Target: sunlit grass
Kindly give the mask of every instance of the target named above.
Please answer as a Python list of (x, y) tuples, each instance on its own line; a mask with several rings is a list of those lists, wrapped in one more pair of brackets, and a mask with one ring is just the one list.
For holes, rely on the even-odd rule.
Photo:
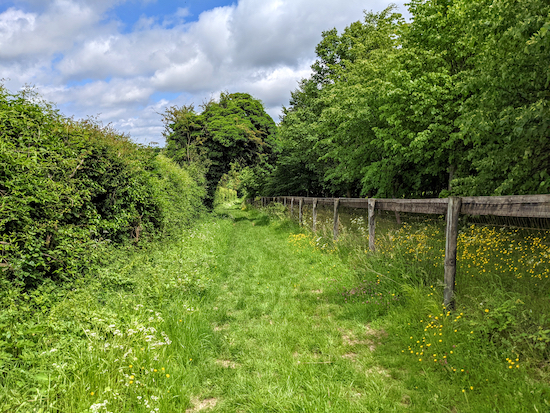
[(178, 239), (156, 244), (136, 253), (114, 252), (109, 264), (96, 274), (64, 290), (46, 285), (32, 295), (2, 295), (4, 331), (17, 338), (19, 353), (3, 353), (0, 371), (0, 411), (28, 412), (181, 412), (204, 405), (214, 412), (317, 411), (346, 412), (384, 411), (455, 412), (548, 410), (550, 397), (547, 362), (550, 340), (548, 289), (546, 283), (548, 233), (463, 225), (460, 233), (456, 312), (447, 312), (442, 305), (442, 250), (444, 242), (443, 225), (436, 219), (423, 222), (406, 222), (401, 226), (379, 218), (376, 253), (369, 252), (364, 215), (342, 216), (341, 238), (333, 243), (331, 213), (320, 217), (316, 235), (286, 219), (286, 209), (276, 205), (267, 209), (268, 214), (246, 206), (221, 204), (217, 217), (211, 216)]
[[(381, 346), (379, 354), (388, 366), (394, 368), (397, 376), (408, 383), (410, 390), (422, 392), (411, 398), (417, 402), (423, 400), (425, 411), (445, 411), (452, 406), (462, 406), (463, 411), (482, 411), (495, 408), (502, 411), (529, 411), (534, 407), (544, 412), (550, 406), (549, 369), (546, 361), (550, 355), (550, 321), (547, 316), (550, 310), (548, 275), (550, 271), (550, 230), (461, 224), (458, 240), (456, 291), (457, 312), (446, 312), (442, 305), (445, 233), (443, 216), (408, 221), (406, 215), (401, 226), (390, 216), (377, 216), (376, 253), (368, 251), (368, 233), (364, 211), (340, 211), (340, 239), (332, 241), (332, 210), (328, 208), (318, 210), (317, 233), (311, 233), (311, 213), (306, 207), (304, 233), (293, 238), (291, 242), (341, 257), (356, 273), (356, 282), (342, 292), (343, 304), (362, 303), (366, 314), (377, 317), (377, 321), (390, 333), (386, 346)], [(425, 392), (438, 394), (437, 400), (429, 400)]]
[[(53, 292), (40, 291), (31, 295), (13, 296), (12, 305), (2, 309), (19, 314), (18, 322), (11, 325), (24, 352), (16, 356), (4, 353), (0, 375), (0, 411), (43, 412), (111, 412), (132, 411), (139, 412), (184, 411), (202, 375), (194, 373), (197, 362), (208, 360), (214, 344), (211, 326), (205, 322), (201, 302), (216, 273), (216, 256), (223, 254), (230, 222), (212, 219), (186, 232), (182, 237), (151, 245), (143, 251), (112, 251), (112, 262), (92, 277), (83, 279), (52, 297)], [(20, 313), (26, 307), (30, 313)], [(46, 299), (48, 306), (39, 304)]]

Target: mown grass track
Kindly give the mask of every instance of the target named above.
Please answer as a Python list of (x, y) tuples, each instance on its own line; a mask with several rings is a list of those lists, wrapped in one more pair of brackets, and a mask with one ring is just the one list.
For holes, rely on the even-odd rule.
[(270, 223), (265, 215), (254, 212), (227, 211), (235, 219), (226, 254), (218, 260), (219, 279), (212, 288), (210, 306), (214, 334), (218, 335), (220, 346), (215, 362), (220, 370), (207, 381), (211, 384), (197, 400), (216, 399), (215, 411), (272, 412), (313, 412), (322, 411), (339, 412), (402, 411), (407, 407), (403, 403), (403, 389), (376, 363), (372, 352), (384, 333), (368, 328), (355, 309), (341, 307), (341, 280), (354, 277), (342, 264), (338, 257), (315, 252), (295, 246), (289, 236), (292, 225), (282, 222)]
[(491, 339), (487, 332), (490, 327), (474, 309), (460, 308), (461, 312), (447, 313), (441, 308), (442, 296), (439, 286), (394, 281), (417, 278), (424, 268), (403, 257), (378, 262), (382, 257), (373, 256), (372, 265), (381, 267), (357, 266), (356, 260), (344, 258), (345, 245), (337, 245), (320, 248), (316, 239), (288, 221), (269, 218), (256, 210), (231, 209), (223, 212), (234, 219), (225, 255), (218, 261), (219, 275), (212, 287), (210, 318), (219, 347), (214, 362), (222, 372), (210, 381), (213, 386), (198, 399), (209, 397), (216, 401), (215, 411), (270, 412), (341, 412), (409, 411), (414, 412), (538, 412), (550, 406), (548, 397), (550, 388), (537, 370), (509, 367), (517, 356)]

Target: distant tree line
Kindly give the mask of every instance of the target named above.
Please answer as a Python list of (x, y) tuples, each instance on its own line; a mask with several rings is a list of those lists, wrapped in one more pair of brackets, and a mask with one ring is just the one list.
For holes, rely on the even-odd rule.
[(301, 80), (282, 116), (278, 128), (265, 112), (262, 103), (245, 93), (222, 93), (218, 102), (207, 102), (198, 114), (192, 106), (169, 108), (165, 114), (167, 153), (181, 164), (193, 165), (205, 174), (210, 203), (219, 182), (249, 195), (314, 195), (404, 197), (433, 197), (453, 195), (496, 195), (550, 193), (550, 3), (546, 0), (412, 0), (407, 4), (412, 18), (407, 23), (392, 5), (379, 13), (366, 12), (363, 20), (351, 23), (341, 34), (335, 29), (324, 32), (316, 50), (317, 58), (310, 77)]
[(212, 206), (218, 185), (231, 183), (231, 189), (239, 189), (253, 195), (265, 185), (265, 180), (275, 161), (274, 152), (276, 145), (277, 128), (275, 122), (266, 112), (260, 101), (245, 93), (221, 93), (218, 101), (212, 100), (202, 105), (200, 112), (195, 111), (194, 105), (175, 106), (165, 109), (164, 116), (166, 147), (166, 154), (181, 165), (185, 165), (196, 172), (196, 176), (202, 177), (207, 187), (206, 204)]

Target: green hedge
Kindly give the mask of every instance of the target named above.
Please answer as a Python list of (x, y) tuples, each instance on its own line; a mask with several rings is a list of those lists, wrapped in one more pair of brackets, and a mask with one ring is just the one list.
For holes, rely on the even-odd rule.
[(92, 120), (78, 122), (64, 117), (56, 110), (30, 92), (12, 94), (0, 86), (0, 268), (2, 275), (16, 285), (27, 288), (39, 284), (43, 279), (64, 280), (71, 279), (87, 269), (108, 245), (130, 242), (138, 243), (144, 239), (168, 235), (193, 219), (200, 209), (205, 192), (204, 188), (188, 173), (152, 149), (134, 144), (125, 136)]

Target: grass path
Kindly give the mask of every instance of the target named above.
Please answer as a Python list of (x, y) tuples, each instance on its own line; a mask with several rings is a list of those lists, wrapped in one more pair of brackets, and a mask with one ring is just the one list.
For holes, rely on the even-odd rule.
[(387, 372), (377, 365), (372, 351), (384, 337), (384, 332), (369, 329), (357, 306), (343, 306), (338, 281), (351, 276), (338, 258), (295, 245), (288, 227), (281, 228), (268, 223), (265, 215), (233, 210), (228, 212), (234, 219), (225, 253), (218, 256), (216, 269), (218, 275), (211, 286), (209, 295), (202, 305), (202, 311), (212, 325), (215, 348), (208, 363), (213, 367), (205, 371), (199, 393), (191, 400), (195, 407), (189, 411), (204, 410), (234, 412), (340, 412), (403, 411), (406, 407), (403, 392)]

